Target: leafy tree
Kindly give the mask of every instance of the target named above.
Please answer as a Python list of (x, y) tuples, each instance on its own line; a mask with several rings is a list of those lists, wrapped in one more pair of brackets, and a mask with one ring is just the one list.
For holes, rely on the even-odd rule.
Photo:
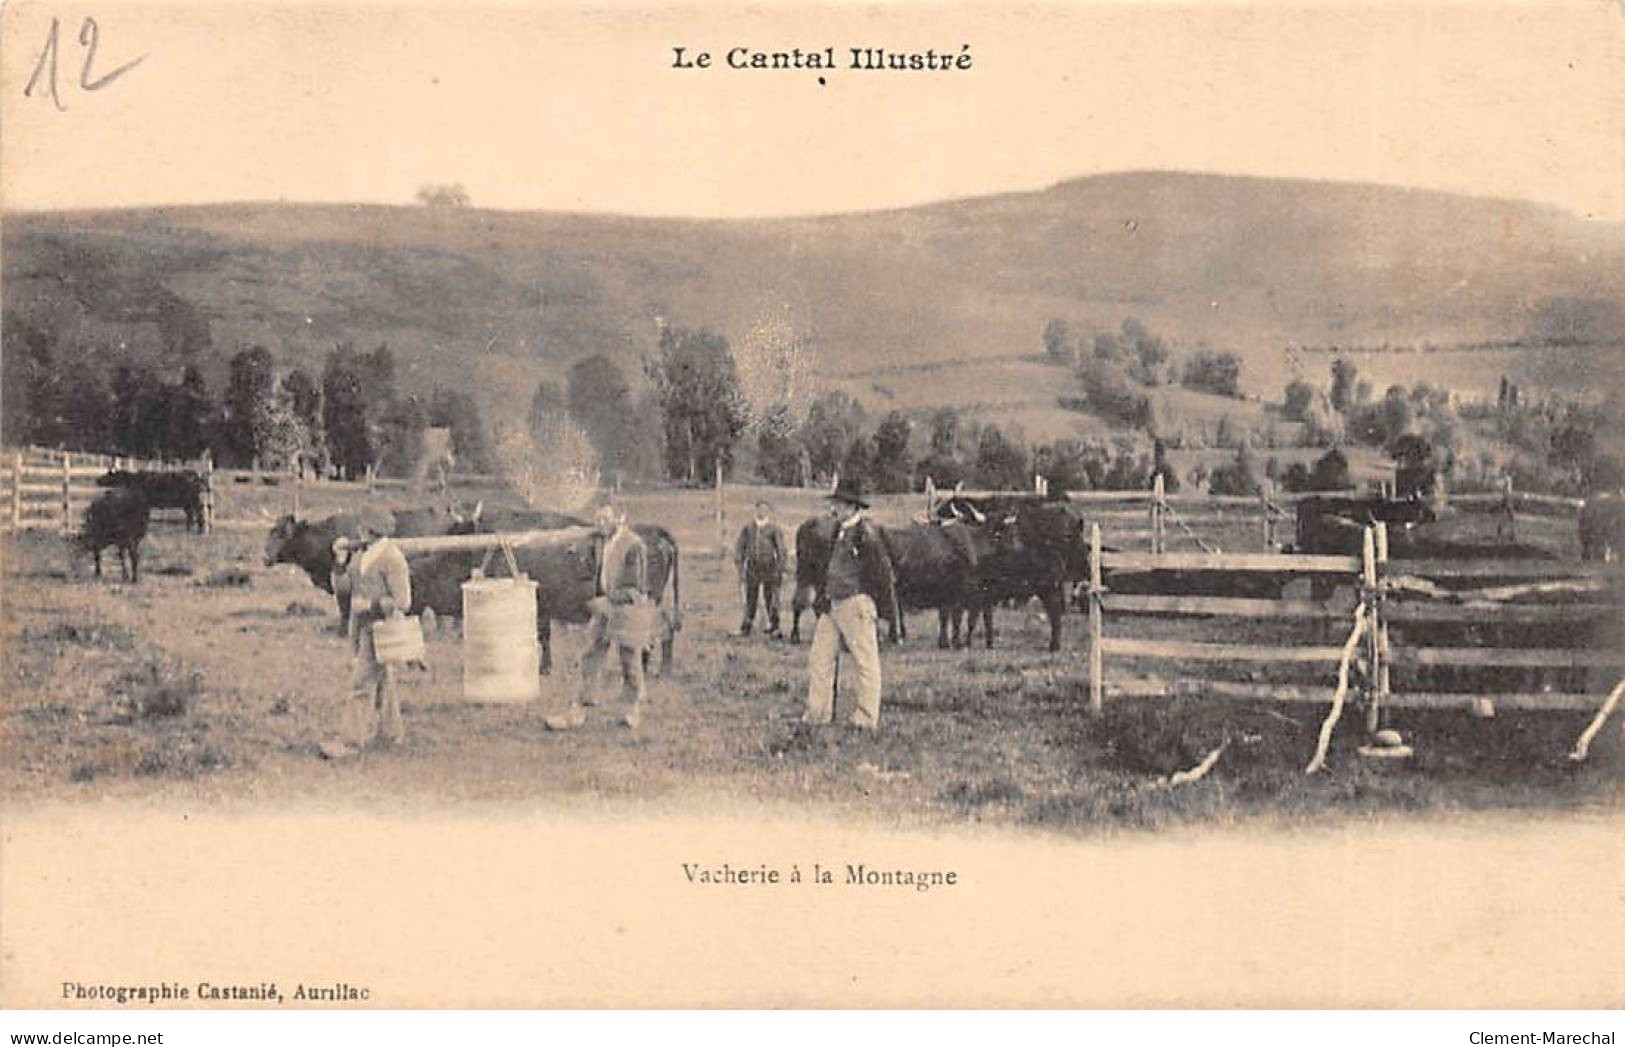
[(1117, 362), (1122, 358), (1124, 350), (1116, 335), (1111, 332), (1103, 331), (1096, 334), (1093, 343), (1093, 355), (1096, 359), (1107, 362)]
[(367, 359), (347, 345), (338, 345), (329, 353), (323, 369), (321, 422), (331, 460), (349, 477), (358, 478), (377, 461), (377, 445), (367, 384)]
[(368, 407), (375, 417), (387, 410), (396, 398), (396, 363), (393, 353), (386, 344), (380, 344), (376, 350), (364, 356), (362, 374), (365, 382), (364, 393)]
[(1198, 350), (1186, 364), (1181, 382), (1186, 387), (1222, 396), (1234, 398), (1239, 397), (1240, 360), (1234, 353), (1210, 350)]
[(1295, 378), (1286, 385), (1284, 392), (1284, 400), (1283, 413), (1288, 419), (1305, 423), (1311, 422), (1314, 403), (1317, 392), (1313, 386), (1301, 379)]
[(259, 346), (251, 346), (238, 351), (231, 359), (227, 387), (224, 398), (224, 427), (222, 435), (228, 457), (240, 464), (247, 464), (260, 453), (255, 434), (264, 430), (264, 416), (269, 412), (276, 389), (273, 358), (269, 350)]
[(492, 471), (494, 464), (486, 432), (477, 403), (471, 395), (465, 392), (437, 387), (432, 394), (428, 406), (428, 425), (450, 429), (452, 449), (458, 467), (467, 472), (484, 473)]
[(930, 422), (930, 449), (933, 454), (952, 456), (957, 452), (960, 433), (960, 419), (956, 410), (950, 407), (936, 409), (932, 414)]
[(110, 449), (116, 446), (112, 439), (111, 427), (112, 401), (99, 372), (85, 367), (64, 385), (55, 440), (41, 441), (94, 451)]
[(801, 484), (801, 445), (796, 437), (796, 428), (788, 404), (779, 404), (772, 408), (758, 424), (757, 468), (759, 475), (769, 483), (784, 486), (795, 486)]
[(1031, 479), (1028, 473), (1028, 451), (1021, 441), (1006, 436), (998, 426), (990, 424), (982, 428), (978, 441), (972, 481), (982, 487), (995, 490), (1023, 490), (1029, 487)]
[(379, 471), (394, 476), (409, 476), (419, 461), (423, 444), (423, 432), (428, 426), (428, 407), (419, 396), (412, 395), (396, 399), (379, 420)]
[(10, 447), (26, 443), (56, 444), (62, 441), (55, 438), (60, 429), (61, 393), (54, 365), (53, 339), (46, 332), (23, 319), (11, 308), (0, 313), (0, 424), (4, 442)]
[(872, 486), (873, 456), (871, 442), (861, 434), (853, 438), (841, 460), (839, 467), (839, 475), (844, 476), (861, 477)]
[(311, 436), (296, 408), (294, 396), (284, 383), (279, 382), (269, 404), (255, 415), (255, 443), (262, 467), (273, 470), (290, 470), (296, 467), (303, 455), (310, 451)]
[(1354, 486), (1349, 463), (1345, 455), (1338, 448), (1333, 448), (1314, 462), (1304, 479), (1304, 485), (1299, 490), (1343, 490)]
[(862, 408), (855, 399), (845, 392), (836, 391), (823, 394), (811, 406), (801, 430), (801, 442), (807, 449), (811, 467), (817, 475), (828, 476), (839, 471), (851, 445), (862, 434), (865, 420)]
[(126, 363), (115, 368), (112, 383), (112, 409), (111, 426), (114, 443), (126, 453), (142, 457), (156, 457), (162, 453), (166, 407), (162, 388), (155, 373), (145, 365)]
[(1043, 332), (1045, 354), (1053, 362), (1067, 364), (1073, 363), (1075, 356), (1075, 348), (1068, 325), (1064, 319), (1052, 318), (1046, 325)]
[(624, 469), (628, 452), (626, 423), (630, 409), (631, 392), (626, 380), (614, 362), (601, 353), (579, 359), (568, 372), (566, 383), (566, 398), (570, 414), (585, 432), (604, 467), (617, 470)]
[(1159, 370), (1169, 357), (1169, 350), (1164, 338), (1154, 334), (1134, 317), (1128, 317), (1123, 321), (1120, 344), (1125, 352), (1133, 355), (1139, 377), (1146, 383), (1155, 384), (1159, 377)]
[(1237, 450), (1236, 458), (1231, 462), (1215, 470), (1209, 479), (1209, 492), (1216, 495), (1234, 495), (1251, 496), (1259, 494), (1263, 489), (1258, 477), (1256, 462), (1251, 448), (1244, 442)]
[(733, 449), (749, 418), (740, 391), (736, 367), (726, 339), (712, 332), (668, 326), (661, 333), (658, 360), (647, 363), (646, 372), (657, 394), (664, 424), (667, 476), (692, 482), (707, 482), (719, 462), (725, 471), (731, 466)]
[(875, 431), (873, 463), (869, 477), (876, 489), (883, 492), (904, 492), (909, 490), (913, 471), (909, 447), (913, 425), (901, 411), (893, 410), (887, 414)]
[(164, 442), (166, 453), (171, 456), (184, 459), (192, 459), (202, 454), (207, 445), (209, 419), (213, 409), (202, 373), (195, 365), (188, 365), (184, 370), (180, 384), (168, 391)]
[(1395, 494), (1400, 497), (1431, 494), (1435, 488), (1439, 469), (1434, 447), (1424, 438), (1414, 433), (1403, 433), (1390, 440), (1387, 450), (1396, 465)]
[(1097, 355), (1081, 364), (1078, 371), (1088, 402), (1096, 413), (1119, 424), (1136, 427), (1143, 425), (1150, 414), (1150, 399), (1132, 383), (1124, 367)]
[(1053, 493), (1088, 489), (1092, 486), (1085, 466), (1086, 448), (1082, 442), (1069, 438), (1060, 438), (1050, 444), (1037, 446), (1034, 450), (1035, 471), (1046, 478)]
[(1282, 474), (1280, 482), (1283, 489), (1290, 493), (1301, 492), (1311, 490), (1310, 471), (1302, 462), (1293, 462), (1287, 466)]
[(1351, 362), (1342, 357), (1336, 357), (1331, 364), (1332, 383), (1329, 398), (1333, 409), (1338, 412), (1346, 412), (1353, 404), (1358, 372), (1357, 367)]

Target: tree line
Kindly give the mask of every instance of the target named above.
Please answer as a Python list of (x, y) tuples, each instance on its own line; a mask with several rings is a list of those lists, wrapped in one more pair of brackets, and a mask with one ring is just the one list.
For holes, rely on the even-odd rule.
[(466, 392), (437, 388), (427, 397), (397, 390), (395, 356), (386, 344), (366, 353), (344, 343), (329, 350), (319, 376), (298, 367), (279, 367), (275, 356), (262, 346), (241, 346), (229, 359), (224, 387), (213, 391), (197, 362), (166, 369), (126, 358), (100, 369), (81, 359), (58, 359), (51, 337), (18, 321), (7, 325), (4, 438), (10, 444), (34, 444), (155, 459), (188, 460), (209, 453), (219, 465), (284, 470), (303, 468), (315, 474), (358, 478), (371, 469), (387, 475), (406, 475), (415, 467), (426, 427), (449, 427), (458, 467), (468, 471), (488, 471), (491, 461), (477, 404)]

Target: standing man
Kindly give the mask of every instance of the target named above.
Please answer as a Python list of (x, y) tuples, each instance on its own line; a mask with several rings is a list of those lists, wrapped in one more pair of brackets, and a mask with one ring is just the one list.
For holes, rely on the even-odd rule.
[(836, 525), (828, 565), (818, 586), (813, 609), (818, 617), (809, 654), (809, 686), (803, 723), (821, 725), (833, 723), (839, 666), (842, 652), (847, 652), (856, 677), (856, 703), (847, 720), (851, 726), (874, 731), (878, 726), (882, 684), (876, 629), (879, 606), (897, 614), (892, 568), (880, 537), (863, 513), (868, 509), (859, 480), (842, 477), (830, 499), (830, 513)]
[(594, 704), (593, 688), (604, 658), (612, 644), (618, 648), (624, 695), (631, 703), (621, 722), (634, 730), (639, 725), (645, 690), (642, 658), (649, 645), (652, 618), (647, 589), (647, 549), (642, 539), (627, 525), (625, 515), (609, 505), (600, 509), (595, 519), (596, 594), (589, 606), (593, 614), (588, 633), (588, 648), (581, 661), (582, 681), (578, 699), (567, 711), (544, 718), (545, 725), (554, 731), (580, 727), (585, 721), (585, 706)]
[(339, 746), (323, 746), (325, 756), (348, 756), (380, 737), (395, 745), (404, 740), (404, 728), (392, 665), (378, 661), (373, 639), (373, 625), (388, 618), (405, 614), (411, 607), (411, 584), (409, 567), (403, 552), (387, 537), (387, 525), (363, 514), (356, 524), (357, 542), (342, 536), (334, 543), (335, 565), (344, 565), (353, 592), (349, 629), (353, 655), (350, 694), (341, 718)]
[(759, 592), (763, 599), (768, 626), (767, 636), (780, 637), (780, 593), (787, 556), (781, 528), (771, 520), (771, 506), (766, 500), (755, 502), (755, 517), (741, 529), (735, 548), (736, 569), (744, 592), (744, 615), (739, 635), (749, 636), (753, 628)]

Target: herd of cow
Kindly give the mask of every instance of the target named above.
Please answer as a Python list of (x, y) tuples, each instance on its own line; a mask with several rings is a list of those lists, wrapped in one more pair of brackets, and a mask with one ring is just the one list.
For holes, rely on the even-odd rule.
[[(1038, 598), (1049, 620), (1049, 650), (1059, 650), (1064, 616), (1089, 572), (1088, 520), (1080, 505), (1062, 495), (1007, 494), (972, 498), (956, 495), (939, 504), (932, 519), (877, 527), (893, 572), (895, 600), (879, 610), (892, 640), (906, 639), (908, 612), (937, 611), (939, 647), (969, 645), (980, 617), (987, 646), (994, 645), (993, 610), (1002, 603)], [(538, 636), (543, 672), (551, 667), (551, 624), (587, 622), (596, 584), (588, 522), (562, 513), (525, 510), (462, 511), (448, 507), (395, 511), (383, 528), (397, 537), (583, 529), (580, 538), (545, 544), (521, 544), (513, 550), (518, 568), (538, 583)], [(1365, 525), (1381, 520), (1390, 526), (1390, 552), (1397, 557), (1493, 556), (1502, 559), (1551, 555), (1507, 541), (1473, 548), (1430, 537), (1433, 509), (1422, 499), (1314, 496), (1298, 501), (1294, 550), (1303, 553), (1358, 554)], [(185, 509), (189, 529), (203, 525), (203, 480), (191, 472), (113, 473), (97, 481), (110, 489), (89, 506), (78, 544), (95, 555), (100, 576), (100, 549), (116, 545), (131, 581), (139, 579), (139, 548), (153, 507)], [(296, 564), (321, 588), (336, 596), (342, 625), (349, 615), (348, 580), (335, 567), (333, 541), (354, 531), (354, 517), (341, 513), (319, 520), (279, 519), (268, 535), (263, 562)], [(411, 555), (414, 613), (456, 617), (461, 613), (461, 588), (486, 554), (464, 550)], [(635, 525), (649, 551), (648, 594), (659, 609), (662, 665), (670, 665), (674, 636), (682, 624), (678, 543), (670, 532), (656, 524)], [(834, 520), (817, 516), (800, 525), (795, 536), (795, 581), (791, 641), (799, 641), (801, 615), (809, 608), (833, 538)], [(1260, 576), (1208, 571), (1183, 576), (1128, 574), (1108, 579), (1109, 587), (1127, 591), (1251, 593)], [(1611, 559), (1625, 544), (1625, 506), (1617, 493), (1588, 500), (1579, 520), (1581, 546), (1587, 559)], [(1266, 576), (1265, 588), (1281, 584)]]

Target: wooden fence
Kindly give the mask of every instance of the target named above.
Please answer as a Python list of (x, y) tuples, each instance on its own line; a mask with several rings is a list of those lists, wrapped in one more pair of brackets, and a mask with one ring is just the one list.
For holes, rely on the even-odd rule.
[[(1394, 691), (1393, 667), (1464, 667), (1618, 671), (1625, 663), (1625, 645), (1608, 644), (1604, 650), (1576, 647), (1406, 646), (1394, 644), (1389, 626), (1394, 623), (1521, 624), (1556, 627), (1621, 621), (1624, 614), (1620, 565), (1539, 560), (1389, 560), (1384, 526), (1367, 528), (1362, 556), (1115, 552), (1104, 550), (1098, 523), (1091, 528), (1092, 557), (1089, 601), (1090, 707), (1098, 715), (1107, 693), (1124, 696), (1190, 693), (1221, 697), (1328, 703), (1333, 688), (1196, 678), (1133, 680), (1113, 678), (1107, 660), (1122, 658), (1154, 658), (1168, 662), (1339, 666), (1346, 677), (1354, 641), (1344, 645), (1167, 640), (1107, 634), (1108, 621), (1134, 623), (1149, 617), (1343, 622), (1363, 639), (1355, 668), (1370, 730), (1376, 729), (1383, 708), (1481, 708), (1484, 701), (1525, 709), (1589, 709), (1602, 703), (1603, 692), (1498, 691), (1493, 692)], [(1262, 576), (1278, 580), (1308, 576), (1321, 579), (1335, 595), (1326, 599), (1143, 595), (1111, 592), (1104, 579), (1129, 575), (1173, 577), (1194, 572), (1221, 572), (1230, 577)], [(1568, 602), (1548, 604), (1515, 603), (1522, 597), (1569, 596)], [(1503, 584), (1465, 588), (1492, 580)]]
[(214, 471), (210, 459), (179, 463), (33, 447), (0, 451), (0, 498), (5, 506), (0, 511), (0, 530), (55, 530), (68, 535), (81, 524), (85, 507), (105, 491), (94, 482), (108, 471), (122, 470), (138, 472), (166, 469), (193, 469), (204, 479), (204, 530), (212, 525), (214, 501)]

